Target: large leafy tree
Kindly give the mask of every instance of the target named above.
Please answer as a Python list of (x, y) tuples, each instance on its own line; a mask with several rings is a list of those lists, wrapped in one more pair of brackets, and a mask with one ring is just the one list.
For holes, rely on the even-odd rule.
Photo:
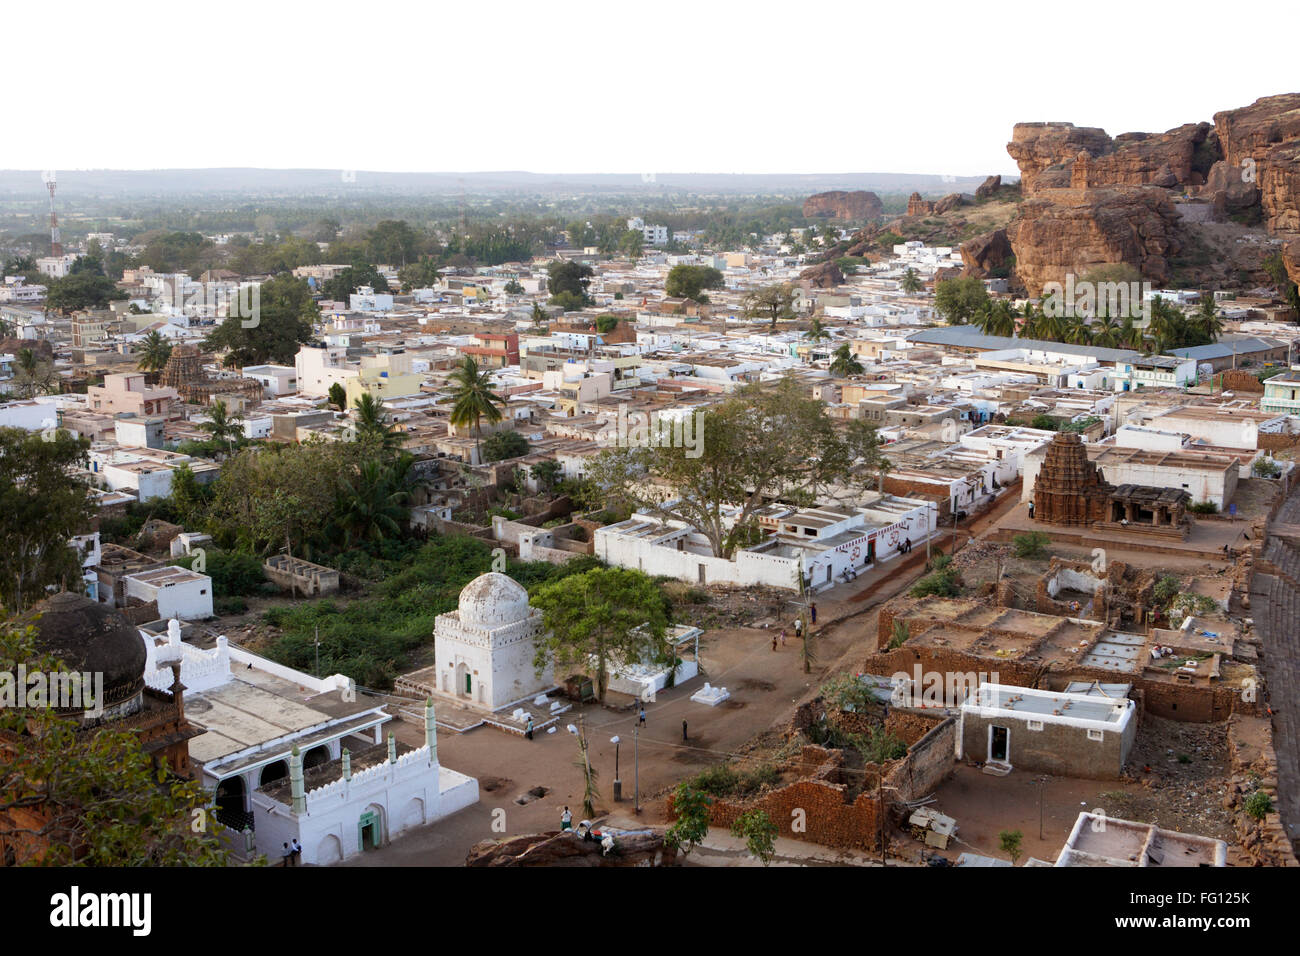
[(623, 568), (599, 568), (541, 586), (529, 601), (543, 612), (544, 637), (537, 642), (535, 664), (540, 672), (549, 663), (560, 669), (594, 669), (599, 700), (604, 701), (611, 666), (653, 659), (664, 651), (663, 638), (668, 623), (663, 598), (653, 580), (642, 572)]
[(267, 363), (292, 364), (301, 344), (309, 341), (313, 333), (313, 322), (319, 319), (319, 309), (313, 301), (310, 288), (306, 282), (289, 274), (274, 277), (261, 285), (258, 298), (258, 309), (253, 315), (245, 316), (240, 313), (230, 315), (204, 340), (203, 347), (208, 351), (227, 351), (225, 363), (228, 367)]
[(608, 449), (590, 460), (587, 473), (597, 494), (610, 502), (630, 505), (688, 523), (706, 536), (715, 555), (730, 558), (737, 546), (752, 540), (757, 531), (757, 511), (776, 498), (799, 507), (811, 505), (830, 487), (841, 480), (855, 460), (848, 442), (836, 431), (821, 402), (806, 396), (795, 381), (788, 377), (774, 386), (757, 384), (744, 386), (732, 397), (699, 414), (694, 425), (700, 448), (632, 446)]
[(476, 445), (481, 443), (481, 423), (484, 418), (491, 424), (499, 422), (503, 417), (501, 407), (505, 400), (493, 390), (489, 372), (480, 369), (476, 361), (470, 356), (466, 356), (449, 377), (453, 389), (454, 401), (449, 421), (453, 426), (462, 427), (474, 424)]
[[(115, 729), (112, 723), (84, 731), (76, 717), (61, 716), (50, 708), (0, 708), (0, 843), (23, 853), (24, 848), (40, 846), (39, 853), (17, 857), (16, 862), (36, 865), (129, 866), (227, 866), (228, 852), (217, 839), (221, 828), (209, 806), (211, 798), (197, 782), (186, 781), (155, 767), (152, 757), (141, 750), (138, 736), (130, 729)], [(21, 662), (31, 672), (67, 671), (65, 663), (38, 649), (34, 627), (0, 623), (0, 671), (13, 673)]]
[(795, 288), (792, 283), (777, 283), (760, 288), (747, 294), (742, 301), (745, 317), (752, 319), (758, 319), (770, 321), (770, 330), (775, 331), (779, 320), (794, 319)]
[(725, 280), (722, 272), (715, 268), (708, 266), (680, 264), (672, 267), (668, 273), (665, 282), (665, 292), (672, 297), (689, 298), (699, 302), (708, 302), (705, 290), (723, 288)]
[(935, 308), (949, 325), (958, 325), (968, 323), (978, 313), (987, 308), (989, 301), (988, 293), (982, 281), (974, 277), (941, 280), (935, 286)]
[(593, 303), (587, 291), (595, 271), (589, 265), (563, 260), (554, 260), (547, 265), (548, 289), (553, 299), (567, 295), (561, 302), (576, 301), (581, 307)]
[(366, 240), (372, 260), (401, 267), (418, 260), (421, 237), (404, 220), (385, 220), (378, 223), (369, 233)]
[(85, 466), (89, 442), (62, 431), (44, 435), (8, 428), (0, 428), (0, 605), (19, 612), (43, 597), (47, 588), (79, 589), (81, 576), (80, 556), (68, 545), (71, 537), (87, 532), (94, 512), (88, 483), (78, 470)]
[(378, 292), (383, 293), (389, 290), (387, 279), (379, 272), (375, 266), (367, 263), (355, 263), (332, 278), (325, 281), (322, 285), (322, 293), (328, 299), (348, 303), (349, 296), (363, 286), (367, 286)]
[(48, 281), (47, 306), (52, 309), (57, 309), (65, 314), (84, 309), (104, 309), (112, 301), (125, 298), (117, 289), (116, 283), (112, 279), (87, 272), (81, 272)]

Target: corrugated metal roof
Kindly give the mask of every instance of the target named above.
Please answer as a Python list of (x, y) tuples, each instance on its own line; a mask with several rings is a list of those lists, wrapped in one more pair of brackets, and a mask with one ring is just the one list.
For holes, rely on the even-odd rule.
[(982, 349), (990, 351), (1015, 348), (1032, 349), (1091, 358), (1098, 361), (1113, 362), (1129, 361), (1141, 356), (1138, 351), (1024, 338), (987, 335), (974, 326), (959, 325), (924, 329), (907, 334), (908, 340), (930, 344)]

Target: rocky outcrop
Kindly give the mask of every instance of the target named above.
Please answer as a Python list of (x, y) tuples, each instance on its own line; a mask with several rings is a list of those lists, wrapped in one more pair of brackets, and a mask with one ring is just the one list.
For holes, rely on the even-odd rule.
[(616, 835), (614, 849), (607, 853), (599, 841), (581, 839), (573, 830), (521, 836), (502, 841), (483, 840), (471, 848), (466, 861), (466, 867), (527, 867), (540, 866), (577, 867), (612, 867), (671, 866), (680, 863), (677, 850), (664, 844), (663, 830), (649, 830)]
[(1054, 167), (1064, 168), (1073, 163), (1081, 151), (1090, 155), (1099, 155), (1111, 149), (1111, 138), (1101, 128), (1075, 127), (1072, 123), (1017, 123), (1013, 130), (1013, 139), (1007, 146), (1008, 152), (1020, 167), (1022, 190), (1027, 197), (1033, 195), (1040, 189), (1069, 185), (1068, 170), (1063, 181), (1059, 174), (1047, 180), (1043, 178), (1045, 172)]
[(1126, 133), (1116, 137), (1110, 149), (1099, 154), (1079, 153), (1071, 165), (1071, 186), (1077, 188), (1151, 185), (1169, 189), (1202, 185), (1213, 161), (1218, 157), (1217, 137), (1209, 123), (1185, 125), (1162, 134)]
[(1269, 231), (1274, 234), (1300, 233), (1300, 94), (1285, 94), (1261, 98), (1247, 107), (1219, 112), (1214, 115), (1215, 131), (1223, 158), (1222, 166), (1214, 169), (1201, 195), (1214, 199), (1215, 205), (1231, 211), (1247, 208), (1258, 198)]
[(1295, 240), (1285, 243), (1282, 252), (1283, 261), (1286, 267), (1288, 275), (1292, 282), (1300, 284), (1300, 240)]
[(814, 288), (833, 288), (844, 283), (845, 278), (842, 272), (834, 261), (828, 261), (809, 267), (800, 273), (799, 278), (809, 282)]
[(1169, 258), (1183, 249), (1179, 215), (1166, 192), (1155, 187), (1124, 189), (1055, 190), (1022, 203), (1019, 216), (1006, 230), (1016, 261), (1016, 272), (1031, 297), (1040, 294), (1046, 282), (1064, 282), (1067, 273), (1081, 275), (1094, 266), (1126, 262), (1138, 268), (1144, 277), (1161, 284), (1170, 277)]
[(964, 204), (967, 200), (962, 194), (954, 193), (948, 194), (936, 201), (925, 200), (919, 192), (914, 192), (909, 198), (906, 216), (919, 216), (941, 215)]
[(996, 270), (1006, 265), (1012, 255), (1012, 249), (1005, 229), (997, 229), (962, 243), (959, 249), (965, 267), (962, 274), (969, 277), (987, 278)]
[(831, 191), (812, 195), (803, 203), (803, 214), (805, 218), (826, 218), (838, 220), (860, 220), (873, 219), (883, 214), (883, 203), (873, 191)]
[(991, 198), (1001, 186), (1002, 179), (1000, 175), (993, 175), (988, 177), (976, 190), (975, 195), (977, 199), (984, 199)]

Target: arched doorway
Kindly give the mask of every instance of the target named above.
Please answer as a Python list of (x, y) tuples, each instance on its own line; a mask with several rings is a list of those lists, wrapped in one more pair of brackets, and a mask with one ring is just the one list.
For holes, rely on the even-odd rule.
[(318, 845), (315, 863), (319, 865), (328, 865), (342, 860), (343, 856), (341, 843), (336, 835), (329, 834), (324, 836)]
[(472, 675), (465, 663), (461, 662), (456, 665), (455, 693), (459, 696), (469, 697), (472, 696)]
[(233, 776), (220, 781), (217, 786), (215, 797), (217, 819), (224, 825), (238, 829), (245, 827), (247, 814), (245, 808), (246, 792), (243, 777)]
[(267, 765), (262, 768), (259, 778), (259, 787), (283, 778), (288, 776), (288, 767), (287, 762), (283, 760), (279, 760)]
[(327, 763), (330, 759), (330, 754), (327, 746), (322, 744), (311, 749), (304, 755), (303, 766), (305, 770)]

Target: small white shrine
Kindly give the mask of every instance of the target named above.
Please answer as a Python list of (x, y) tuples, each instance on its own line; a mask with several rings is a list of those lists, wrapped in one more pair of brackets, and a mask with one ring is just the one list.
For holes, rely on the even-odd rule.
[(470, 582), (460, 593), (458, 610), (437, 616), (435, 627), (436, 693), (465, 706), (493, 713), (531, 699), (555, 686), (550, 666), (539, 677), (534, 665), (537, 637), (541, 629), (542, 612), (529, 605), (526, 589), (505, 574), (491, 571)]

